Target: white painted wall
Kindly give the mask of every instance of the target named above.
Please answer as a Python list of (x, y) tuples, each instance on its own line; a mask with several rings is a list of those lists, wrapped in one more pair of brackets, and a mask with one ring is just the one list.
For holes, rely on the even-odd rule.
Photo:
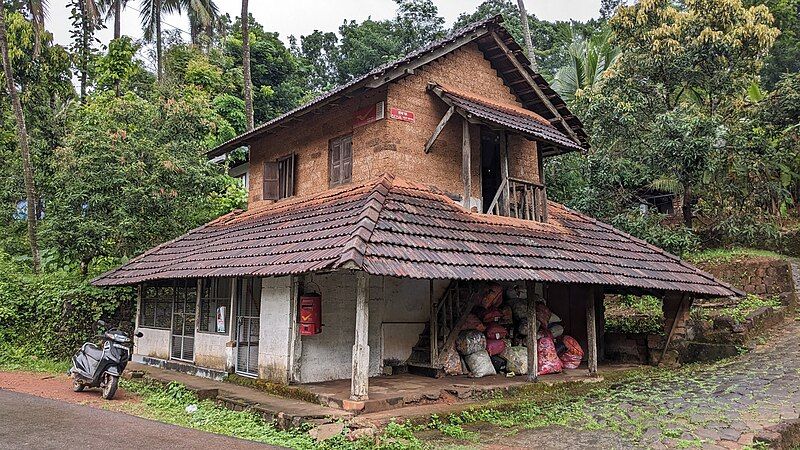
[[(323, 332), (314, 336), (302, 336), (298, 345), (298, 357), (294, 368), (293, 381), (303, 383), (350, 378), (352, 367), (352, 349), (355, 333), (355, 313), (356, 279), (351, 271), (344, 271), (306, 278), (318, 284), (322, 290)], [(368, 340), (370, 348), (370, 376), (381, 375), (384, 358), (384, 338), (392, 340), (391, 356), (410, 353), (421, 329), (419, 324), (428, 320), (430, 289), (428, 281), (385, 277), (370, 277), (369, 321)], [(435, 282), (433, 295), (441, 295), (447, 282)], [(401, 349), (403, 345), (409, 346), (406, 350)], [(384, 323), (393, 323), (385, 328)]]
[(292, 312), (293, 297), (292, 278), (286, 275), (285, 277), (262, 278), (259, 348), (258, 364), (259, 370), (259, 377), (285, 383), (289, 383), (289, 369), (291, 337), (294, 331), (295, 318)]
[(203, 332), (195, 332), (195, 354), (194, 361), (195, 365), (222, 371), (227, 371), (227, 343), (230, 339), (228, 334), (219, 334)]
[(134, 337), (134, 355), (146, 356), (163, 359), (169, 359), (170, 355), (170, 330), (147, 328), (141, 327), (137, 330), (142, 332), (143, 336), (139, 338)]

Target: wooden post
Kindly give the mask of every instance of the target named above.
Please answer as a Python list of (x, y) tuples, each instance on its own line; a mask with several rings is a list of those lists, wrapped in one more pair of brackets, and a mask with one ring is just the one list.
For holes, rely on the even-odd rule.
[(540, 195), (541, 207), (541, 222), (548, 222), (549, 217), (548, 212), (547, 196), (546, 192), (545, 175), (543, 164), (544, 159), (543, 152), (538, 149), (538, 142), (537, 145), (537, 156), (538, 164), (539, 182), (542, 186)]
[(356, 300), (355, 323), (355, 341), (353, 346), (352, 359), (351, 392), (351, 400), (358, 401), (368, 399), (369, 352), (370, 353), (368, 342), (369, 308), (369, 279), (368, 274), (359, 270), (356, 274), (357, 285)]
[(591, 296), (588, 296), (586, 315), (587, 323), (588, 359), (589, 376), (597, 376), (597, 344), (595, 300), (595, 288), (591, 288)]
[(471, 209), (471, 144), (469, 127), (469, 123), (465, 117), (462, 123), (462, 179), (464, 190), (463, 202), (466, 209)]
[(510, 189), (509, 185), (508, 150), (507, 134), (505, 130), (501, 132), (501, 140), (500, 144), (501, 160), (500, 166), (501, 176), (501, 185), (504, 191), (501, 197), (500, 210), (502, 215), (506, 216), (510, 216)]
[(434, 284), (433, 280), (429, 280), (430, 315), (429, 324), (430, 355), (430, 360), (431, 364), (434, 364), (438, 358), (438, 305), (434, 297)]
[[(675, 315), (672, 321), (664, 347), (660, 358), (658, 362), (660, 364), (662, 363), (675, 334), (680, 318), (685, 314), (684, 310), (686, 304), (692, 302), (687, 302), (689, 296), (685, 294), (681, 296), (680, 302), (675, 312)], [(665, 321), (669, 319), (666, 316)], [(662, 302), (666, 301), (665, 298)]]
[(527, 353), (528, 371), (527, 379), (532, 382), (537, 380), (538, 364), (538, 350), (537, 327), (535, 282), (530, 281), (526, 282), (527, 302), (527, 310), (528, 324), (526, 340)]

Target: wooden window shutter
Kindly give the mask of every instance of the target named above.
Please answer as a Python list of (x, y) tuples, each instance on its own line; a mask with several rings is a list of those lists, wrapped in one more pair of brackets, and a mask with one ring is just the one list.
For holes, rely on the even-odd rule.
[(342, 141), (341, 146), (341, 183), (346, 183), (352, 181), (352, 138), (348, 136), (347, 138)]
[(263, 169), (263, 183), (262, 200), (278, 200), (280, 197), (279, 164), (278, 162), (265, 162)]
[(331, 141), (330, 156), (330, 185), (333, 186), (337, 185), (341, 183), (341, 141), (337, 140)]

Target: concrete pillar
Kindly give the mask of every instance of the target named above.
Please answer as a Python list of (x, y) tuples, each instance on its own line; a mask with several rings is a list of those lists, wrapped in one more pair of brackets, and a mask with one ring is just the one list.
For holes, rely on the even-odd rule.
[(352, 357), (351, 394), (351, 400), (359, 401), (368, 399), (368, 385), (370, 350), (368, 343), (369, 311), (369, 277), (367, 273), (362, 271), (358, 271), (355, 273), (357, 281), (356, 300), (355, 323), (355, 341), (353, 346)]

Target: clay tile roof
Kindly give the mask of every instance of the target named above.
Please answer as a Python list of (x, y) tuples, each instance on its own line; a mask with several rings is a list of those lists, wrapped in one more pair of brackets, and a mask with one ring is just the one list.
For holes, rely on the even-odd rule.
[(541, 140), (569, 150), (583, 150), (582, 146), (568, 137), (540, 115), (514, 104), (497, 102), (477, 94), (463, 91), (446, 85), (435, 84), (430, 87), (447, 103), (459, 109), (469, 116), (475, 117), (491, 124), (523, 133), (533, 138)]
[(362, 269), (371, 274), (414, 278), (513, 281), (530, 280), (561, 283), (595, 284), (614, 288), (685, 292), (693, 295), (722, 297), (741, 295), (739, 291), (656, 247), (555, 203), (549, 203), (550, 222), (542, 223), (469, 212), (436, 189), (388, 175), (363, 184), (344, 187), (308, 197), (292, 199), (250, 210), (233, 212), (157, 247), (94, 280), (96, 286), (128, 285), (159, 279), (205, 277), (274, 276), (341, 269)]

